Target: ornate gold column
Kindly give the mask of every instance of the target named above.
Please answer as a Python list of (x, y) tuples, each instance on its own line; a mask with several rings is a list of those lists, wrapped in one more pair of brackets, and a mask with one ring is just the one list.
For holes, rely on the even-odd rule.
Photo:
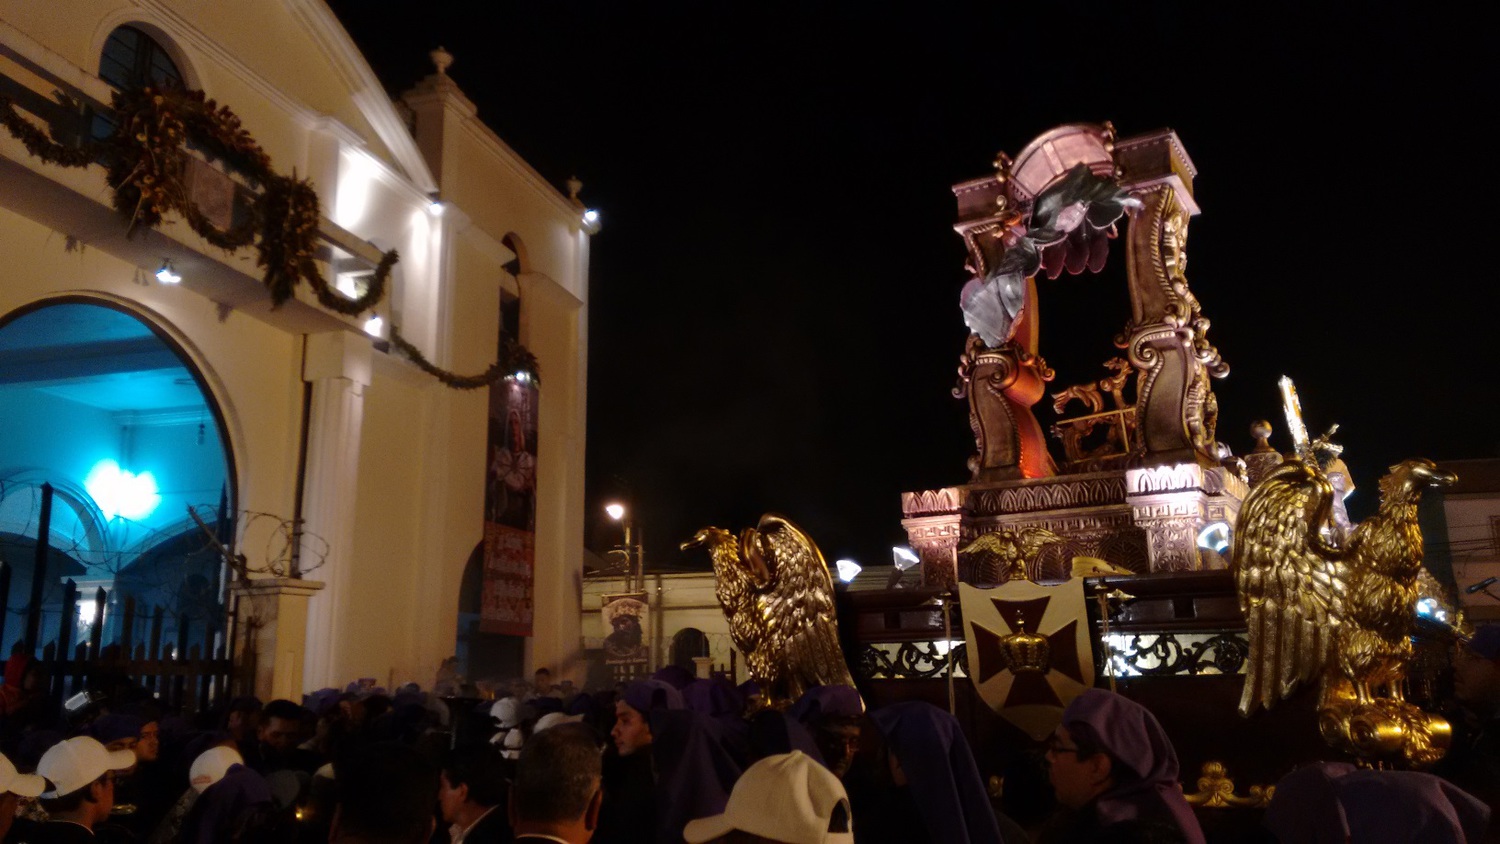
[(1187, 283), (1185, 243), (1189, 218), (1198, 211), (1192, 197), (1191, 181), (1194, 170), (1174, 132), (1166, 131), (1120, 141), (1115, 148), (1121, 184), (1144, 204), (1128, 225), (1127, 266), (1133, 318), (1117, 340), (1139, 372), (1137, 418), (1144, 466), (1167, 465), (1194, 462), (1206, 467), (1218, 466), (1215, 432), (1217, 406), (1208, 379), (1227, 376), (1228, 367), (1206, 337), (1209, 325)]

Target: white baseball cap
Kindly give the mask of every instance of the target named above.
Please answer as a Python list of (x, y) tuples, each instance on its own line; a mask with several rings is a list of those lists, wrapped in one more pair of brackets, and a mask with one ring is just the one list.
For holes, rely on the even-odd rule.
[(50, 799), (70, 794), (96, 781), (107, 772), (129, 769), (137, 763), (134, 751), (126, 750), (109, 751), (93, 737), (78, 736), (56, 744), (42, 756), (37, 768), (37, 774), (49, 781), (53, 789), (42, 793), (42, 797)]
[(231, 766), (243, 763), (243, 758), (237, 749), (225, 746), (215, 746), (206, 750), (197, 757), (192, 764), (189, 771), (191, 787), (200, 794), (212, 785), (221, 780)]
[(495, 701), (490, 708), (490, 716), (496, 720), (501, 728), (507, 729), (517, 726), (521, 720), (521, 706), (520, 701), (513, 697), (507, 697)]
[(533, 735), (554, 726), (564, 723), (575, 723), (581, 721), (584, 717), (582, 714), (570, 715), (558, 712), (551, 712), (540, 717), (535, 724), (532, 731)]
[(32, 774), (21, 774), (4, 754), (0, 754), (0, 794), (11, 793), (23, 797), (38, 797), (46, 788), (46, 782), (42, 777)]
[(853, 840), (847, 795), (839, 779), (821, 764), (799, 751), (763, 758), (745, 770), (735, 785), (723, 814), (689, 821), (684, 830), (684, 837), (688, 844), (701, 844), (736, 830), (787, 844), (852, 844)]

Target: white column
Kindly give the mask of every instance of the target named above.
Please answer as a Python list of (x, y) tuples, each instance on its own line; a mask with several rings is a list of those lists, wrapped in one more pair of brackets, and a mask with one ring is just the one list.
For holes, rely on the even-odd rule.
[(363, 390), (370, 384), (371, 348), (368, 338), (347, 331), (309, 335), (304, 363), (304, 379), (312, 385), (302, 507), (305, 530), (325, 540), (329, 551), (321, 561), (303, 556), (304, 578), (325, 583), (323, 590), (311, 599), (308, 615), (308, 634), (303, 679), (306, 692), (352, 679), (340, 677), (341, 637), (350, 635), (340, 622), (345, 618), (356, 566), (352, 555), (363, 413)]

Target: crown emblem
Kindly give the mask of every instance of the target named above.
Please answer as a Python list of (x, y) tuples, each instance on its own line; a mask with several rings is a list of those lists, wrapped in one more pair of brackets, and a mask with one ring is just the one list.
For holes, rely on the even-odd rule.
[(1050, 669), (1050, 644), (1047, 638), (1034, 633), (1028, 633), (1024, 627), (1024, 620), (1018, 620), (1016, 631), (1002, 638), (999, 644), (1007, 665), (1013, 674), (1046, 674)]

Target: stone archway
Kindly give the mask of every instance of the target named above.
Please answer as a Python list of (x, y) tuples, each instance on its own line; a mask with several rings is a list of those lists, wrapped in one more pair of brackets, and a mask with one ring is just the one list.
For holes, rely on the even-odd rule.
[[(123, 633), (139, 643), (154, 609), (160, 608), (162, 640), (209, 652), (225, 631), (223, 596), (227, 577), (212, 541), (233, 535), (236, 491), (235, 470), (224, 414), (199, 366), (164, 326), (123, 305), (85, 296), (43, 300), (0, 317), (0, 406), (5, 407), (8, 435), (0, 445), (0, 558), (10, 573), (6, 614), (27, 620), (0, 630), (5, 653), (31, 628), (32, 586), (40, 565), (40, 643), (59, 634), (65, 580), (75, 581), (81, 598), (78, 637), (91, 622), (96, 589), (106, 589), (102, 643)], [(121, 631), (126, 600), (134, 605), (135, 631)], [(188, 514), (189, 506), (210, 526), (207, 535)]]

